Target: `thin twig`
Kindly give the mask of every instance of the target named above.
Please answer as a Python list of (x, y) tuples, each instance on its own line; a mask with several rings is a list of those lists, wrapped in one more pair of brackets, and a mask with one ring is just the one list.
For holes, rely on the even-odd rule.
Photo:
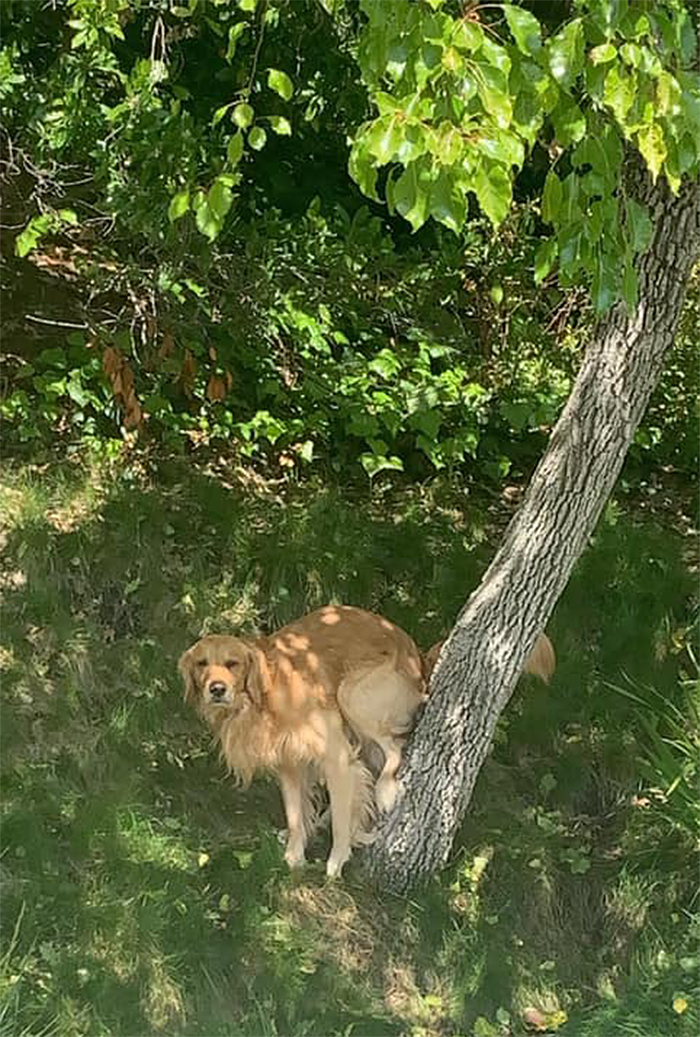
[(46, 325), (83, 330), (88, 329), (88, 324), (84, 323), (79, 324), (71, 322), (52, 320), (29, 314), (25, 314), (25, 319)]

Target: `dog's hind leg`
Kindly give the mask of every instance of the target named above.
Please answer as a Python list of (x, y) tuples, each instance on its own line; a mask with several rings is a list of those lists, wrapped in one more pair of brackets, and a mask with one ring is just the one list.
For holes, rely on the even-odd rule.
[(402, 754), (402, 742), (397, 737), (377, 735), (375, 739), (383, 751), (385, 760), (383, 768), (377, 780), (375, 791), (376, 804), (380, 812), (387, 813), (392, 809), (395, 803), (398, 789), (395, 777), (401, 762)]
[(405, 737), (412, 727), (416, 713), (424, 700), (421, 682), (397, 671), (391, 662), (387, 663), (345, 680), (339, 691), (339, 703), (349, 725), (363, 741), (375, 743), (381, 748), (384, 760), (375, 788), (376, 805), (381, 812), (388, 812), (394, 806), (398, 789), (395, 777), (400, 764)]

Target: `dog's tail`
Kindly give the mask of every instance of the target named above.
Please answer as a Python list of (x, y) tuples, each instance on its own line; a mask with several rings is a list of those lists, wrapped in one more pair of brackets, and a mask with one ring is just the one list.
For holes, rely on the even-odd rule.
[[(536, 676), (548, 684), (555, 671), (556, 667), (556, 656), (552, 643), (545, 633), (539, 635), (532, 651), (525, 661), (523, 672)], [(423, 675), (427, 688), (434, 668), (443, 645), (445, 641), (439, 641), (426, 652), (422, 653)]]
[(552, 643), (546, 634), (541, 633), (538, 637), (532, 650), (525, 662), (523, 672), (539, 677), (544, 683), (549, 683), (556, 669), (556, 654)]

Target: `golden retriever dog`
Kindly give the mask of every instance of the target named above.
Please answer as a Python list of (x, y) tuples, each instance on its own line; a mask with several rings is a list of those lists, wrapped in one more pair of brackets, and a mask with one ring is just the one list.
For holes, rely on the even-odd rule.
[[(384, 813), (393, 807), (397, 793), (396, 773), (399, 768), (404, 741), (425, 698), (427, 682), (441, 645), (434, 646), (424, 659), (412, 638), (389, 620), (361, 609), (347, 606), (326, 606), (256, 641), (221, 635), (205, 636), (183, 654), (178, 663), (185, 682), (185, 699), (197, 708), (211, 728), (230, 771), (247, 785), (258, 770), (273, 773), (279, 780), (287, 822), (286, 860), (292, 868), (304, 863), (306, 844), (316, 821), (316, 794), (321, 783), (329, 792), (332, 844), (326, 867), (328, 876), (339, 876), (353, 846), (369, 842), (375, 808)], [(384, 762), (376, 782), (361, 753), (363, 747), (380, 747)], [(534, 661), (538, 645), (525, 668), (547, 678), (547, 666)]]

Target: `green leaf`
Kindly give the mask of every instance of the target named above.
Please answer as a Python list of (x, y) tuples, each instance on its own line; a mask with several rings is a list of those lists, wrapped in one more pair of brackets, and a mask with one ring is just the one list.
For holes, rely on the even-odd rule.
[(624, 126), (627, 115), (634, 101), (637, 90), (637, 79), (635, 74), (628, 74), (621, 65), (613, 65), (607, 73), (605, 80), (603, 96), (605, 102), (612, 110), (619, 123)]
[(644, 158), (654, 180), (657, 178), (666, 157), (667, 152), (662, 127), (657, 123), (653, 123), (641, 129), (637, 135), (637, 141), (640, 152)]
[[(463, 137), (458, 128), (452, 123), (446, 120), (441, 122), (434, 132), (429, 134), (427, 140), (430, 152), (441, 165), (450, 166), (461, 159), (464, 151), (464, 142)], [(425, 142), (425, 138), (421, 135), (419, 146)], [(397, 157), (401, 159), (402, 148), (400, 148)], [(418, 150), (415, 146), (411, 148), (411, 152)], [(424, 153), (421, 148), (419, 154)]]
[(455, 144), (459, 143), (460, 154), (463, 150), (461, 136), (455, 131), (456, 142), (454, 137), (441, 136), (441, 128), (435, 133), (426, 130), (422, 123), (412, 123), (404, 122), (402, 126), (403, 138), (395, 154), (395, 160), (399, 162), (405, 167), (425, 154), (430, 149), (441, 164), (449, 164), (455, 160)]
[(403, 138), (403, 127), (397, 115), (388, 115), (375, 121), (366, 136), (366, 147), (380, 165), (385, 165), (393, 159), (402, 144)]
[(500, 224), (510, 208), (512, 193), (512, 185), (511, 178), (502, 166), (482, 161), (479, 165), (473, 184), (480, 206), (495, 227)]
[(618, 267), (612, 257), (602, 253), (597, 257), (592, 285), (592, 296), (595, 310), (598, 315), (607, 311), (616, 300), (618, 292)]
[(228, 43), (225, 55), (225, 60), (230, 63), (234, 56), (238, 39), (247, 28), (247, 24), (244, 22), (238, 22), (229, 28)]
[(285, 117), (279, 116), (271, 116), (270, 121), (271, 127), (276, 134), (291, 136), (292, 134), (292, 128), (290, 122)]
[(535, 284), (538, 285), (548, 276), (552, 269), (558, 254), (558, 245), (555, 237), (541, 243), (537, 250), (535, 258)]
[(554, 171), (550, 170), (547, 175), (543, 192), (541, 211), (543, 220), (553, 225), (556, 221), (561, 207), (563, 194), (562, 184), (557, 175)]
[(269, 87), (273, 90), (285, 100), (289, 101), (293, 95), (294, 89), (293, 83), (291, 79), (285, 72), (275, 69), (269, 69), (267, 81)]
[(78, 217), (74, 210), (68, 209), (60, 209), (57, 214), (61, 221), (70, 225), (74, 226), (78, 225)]
[(477, 140), (479, 151), (495, 162), (499, 162), (507, 167), (514, 166), (520, 169), (524, 160), (524, 145), (517, 135), (507, 130), (498, 131), (495, 127), (489, 131), (480, 133)]
[(453, 45), (470, 53), (475, 53), (480, 49), (484, 41), (484, 32), (480, 25), (463, 19), (458, 22), (453, 34), (452, 39)]
[(681, 90), (677, 80), (670, 74), (664, 71), (659, 76), (656, 85), (656, 90), (658, 105), (658, 111), (664, 115), (670, 115), (673, 119), (681, 112)]
[(248, 135), (248, 142), (253, 150), (260, 151), (264, 147), (267, 139), (267, 135), (263, 127), (255, 126), (250, 131)]
[(212, 127), (217, 125), (223, 118), (226, 114), (231, 104), (227, 104), (218, 108), (215, 112), (211, 123)]
[(248, 103), (240, 103), (234, 108), (232, 116), (234, 123), (242, 129), (246, 129), (252, 124), (254, 117), (254, 110)]
[(552, 114), (552, 119), (557, 141), (562, 147), (566, 147), (583, 139), (586, 133), (587, 124), (585, 116), (577, 104), (566, 95), (562, 95), (560, 103)]
[(379, 197), (376, 190), (377, 170), (367, 153), (364, 142), (359, 143), (356, 139), (352, 147), (348, 163), (348, 171), (365, 195), (379, 202)]
[(172, 198), (168, 210), (168, 218), (171, 223), (182, 217), (190, 209), (190, 193), (187, 189), (179, 192)]
[(485, 1016), (479, 1016), (474, 1020), (472, 1031), (473, 1037), (500, 1037), (502, 1032), (500, 1027), (493, 1025)]
[(553, 77), (562, 87), (567, 88), (573, 81), (583, 66), (583, 51), (584, 41), (582, 24), (579, 18), (570, 23), (555, 36), (551, 40), (548, 45), (549, 66)]
[(384, 470), (394, 470), (403, 471), (403, 461), (398, 457), (372, 453), (365, 453), (360, 456), (360, 461), (363, 467), (370, 479), (374, 478), (378, 473)]
[(430, 194), (430, 215), (456, 233), (462, 229), (466, 215), (466, 200), (464, 193), (456, 182), (452, 172), (443, 169), (431, 187)]
[(18, 236), (15, 242), (15, 254), (20, 257), (26, 256), (31, 250), (35, 248), (42, 236), (50, 230), (52, 222), (50, 214), (42, 214), (44, 215), (32, 218), (25, 229)]
[(478, 64), (479, 74), (476, 80), (478, 94), (485, 111), (493, 117), (499, 127), (505, 129), (510, 125), (512, 118), (512, 99), (508, 91), (507, 80), (501, 71), (489, 65)]
[(244, 143), (242, 133), (239, 131), (231, 137), (228, 143), (227, 150), (227, 157), (229, 164), (235, 168), (243, 155)]
[(196, 223), (197, 229), (211, 241), (215, 240), (221, 230), (222, 222), (216, 215), (205, 201), (196, 208)]
[(214, 183), (209, 191), (207, 200), (209, 209), (216, 219), (222, 222), (232, 205), (233, 196), (230, 188), (218, 178)]
[(35, 247), (39, 237), (26, 226), (20, 235), (18, 234), (15, 244), (15, 254), (22, 258)]
[(534, 56), (542, 47), (540, 24), (533, 14), (519, 7), (509, 4), (504, 4), (503, 8), (509, 29), (520, 51), (527, 55)]
[(427, 217), (427, 208), (429, 183), (425, 183), (419, 172), (418, 165), (413, 162), (402, 174), (396, 182), (393, 189), (393, 201), (397, 211), (410, 223), (415, 231), (424, 223)]
[(603, 64), (611, 61), (615, 59), (617, 55), (617, 50), (615, 46), (608, 42), (592, 48), (588, 56), (590, 61), (595, 65)]
[(368, 368), (374, 372), (389, 380), (401, 369), (401, 362), (392, 350), (386, 348), (381, 350), (369, 363)]
[(629, 197), (626, 201), (627, 220), (631, 249), (636, 253), (645, 251), (650, 244), (653, 228), (647, 209)]
[(580, 268), (581, 264), (582, 231), (580, 219), (564, 226), (557, 236), (558, 252), (560, 259), (560, 268), (563, 274), (570, 277)]
[(448, 47), (443, 51), (442, 58), (442, 65), (445, 70), (453, 74), (461, 71), (464, 67), (464, 61), (458, 50), (454, 47)]

